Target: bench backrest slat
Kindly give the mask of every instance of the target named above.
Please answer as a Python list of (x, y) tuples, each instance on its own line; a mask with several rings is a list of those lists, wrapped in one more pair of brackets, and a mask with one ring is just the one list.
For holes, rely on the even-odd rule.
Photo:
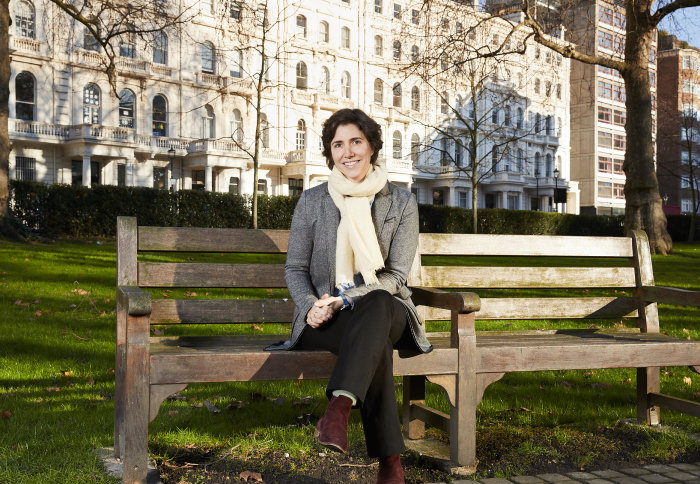
[(142, 251), (171, 251), (194, 252), (242, 252), (265, 253), (286, 253), (289, 234), (289, 230), (284, 230), (209, 228), (181, 227), (147, 227), (143, 226), (138, 228), (138, 248)]
[(422, 255), (478, 255), (501, 256), (551, 256), (574, 257), (623, 257), (628, 258), (634, 256), (631, 238), (615, 237), (554, 236), (508, 235), (490, 235), (486, 234), (466, 235), (469, 243), (465, 243), (465, 234), (425, 234), (420, 234), (419, 250)]
[(230, 323), (287, 323), (291, 321), (294, 308), (293, 302), (289, 299), (285, 300), (277, 299), (199, 299), (187, 300), (165, 299), (154, 299), (151, 317), (151, 324), (207, 324)]
[(139, 276), (139, 285), (145, 287), (212, 287), (239, 287), (276, 288), (285, 287), (284, 270), (284, 264), (236, 264), (214, 263), (160, 263), (142, 262), (138, 264)]
[(443, 266), (423, 266), (422, 271), (422, 284), (431, 287), (456, 288), (567, 288), (590, 287), (635, 287), (635, 273), (633, 268), (629, 267), (478, 267)]

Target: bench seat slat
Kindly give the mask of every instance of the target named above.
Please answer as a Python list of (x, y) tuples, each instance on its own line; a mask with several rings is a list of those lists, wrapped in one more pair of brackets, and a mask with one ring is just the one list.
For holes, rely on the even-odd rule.
[[(281, 351), (267, 352), (263, 350), (264, 346), (285, 339), (285, 335), (247, 335), (243, 336), (226, 336), (163, 338), (151, 338), (150, 374), (151, 384), (162, 384), (196, 382), (283, 380), (329, 378), (337, 357), (327, 351)], [(457, 374), (457, 349), (440, 347), (429, 353), (406, 358), (398, 350), (394, 352), (394, 375), (417, 375), (430, 374)], [(177, 346), (177, 344), (188, 344), (192, 346)]]
[[(541, 319), (593, 319), (628, 318), (637, 317), (637, 299), (630, 297), (581, 297), (579, 298), (481, 298), (481, 308), (476, 314), (476, 320)], [(420, 311), (425, 320), (449, 320), (451, 316), (448, 310), (434, 308), (420, 307)]]
[[(631, 239), (622, 237), (547, 236), (515, 235), (498, 235), (482, 234), (465, 236), (464, 234), (434, 234), (422, 233), (419, 237), (419, 250), (422, 255), (477, 255), (500, 256), (554, 256), (577, 257), (633, 257), (633, 252)], [(466, 236), (470, 242), (465, 243)]]
[(138, 230), (138, 249), (142, 251), (212, 252), (284, 253), (287, 251), (289, 231), (285, 230), (212, 228), (178, 227), (156, 227), (140, 226)]
[(474, 289), (481, 288), (560, 288), (603, 287), (623, 287), (630, 288), (635, 286), (635, 276), (633, 267), (586, 267), (582, 268), (566, 267), (475, 267), (453, 266), (423, 266), (422, 271), (422, 284), (427, 287), (464, 288)]
[(139, 278), (139, 286), (146, 287), (189, 287), (193, 288), (204, 287), (249, 287), (272, 288), (286, 287), (283, 264), (237, 264), (215, 263), (152, 263), (142, 262), (138, 264)]
[(288, 323), (292, 320), (294, 304), (291, 299), (203, 299), (192, 300), (171, 299), (153, 299), (152, 304), (152, 312), (150, 320), (152, 325), (161, 324), (205, 324), (228, 323)]

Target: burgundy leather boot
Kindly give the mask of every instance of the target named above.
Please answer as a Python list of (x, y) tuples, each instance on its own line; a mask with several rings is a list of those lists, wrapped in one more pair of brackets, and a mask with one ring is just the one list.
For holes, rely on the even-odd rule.
[(399, 454), (391, 456), (379, 460), (379, 469), (377, 481), (377, 484), (405, 484), (405, 480), (403, 471), (400, 460)]
[(317, 424), (315, 434), (320, 444), (332, 450), (344, 453), (347, 453), (348, 442), (347, 433), (347, 428), (351, 407), (352, 409), (352, 400), (344, 395), (333, 396), (324, 414)]

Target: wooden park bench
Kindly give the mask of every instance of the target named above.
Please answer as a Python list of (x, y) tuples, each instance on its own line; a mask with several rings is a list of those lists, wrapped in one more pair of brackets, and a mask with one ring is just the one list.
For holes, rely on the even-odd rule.
[[(476, 467), (476, 409), (487, 386), (501, 378), (506, 372), (627, 367), (638, 368), (638, 418), (645, 423), (658, 423), (660, 405), (700, 416), (700, 405), (659, 394), (659, 366), (700, 366), (700, 342), (671, 338), (659, 332), (656, 301), (700, 306), (700, 293), (654, 286), (648, 242), (644, 233), (635, 233), (632, 238), (421, 234), (418, 253), (409, 278), (415, 304), (423, 306), (429, 319), (451, 319), (450, 331), (428, 335), (435, 348), (431, 353), (414, 356), (395, 351), (394, 374), (403, 377), (403, 408), (404, 430), (409, 439), (421, 439), (426, 425), (444, 429), (450, 433), (450, 459), (456, 470)], [(157, 415), (162, 402), (191, 383), (329, 378), (336, 357), (324, 351), (264, 352), (265, 345), (285, 339), (287, 335), (150, 336), (150, 325), (188, 325), (290, 323), (294, 304), (287, 298), (233, 299), (152, 298), (146, 288), (162, 295), (163, 290), (189, 288), (285, 288), (283, 264), (217, 263), (191, 261), (197, 252), (283, 254), (287, 249), (288, 232), (280, 230), (138, 227), (135, 218), (119, 217), (117, 235), (117, 334), (116, 338), (115, 455), (123, 461), (124, 483), (145, 482), (148, 457), (148, 425)], [(480, 320), (539, 319), (605, 319), (636, 318), (638, 330), (497, 332), (475, 331), (475, 311)], [(421, 256), (535, 256), (593, 258), (619, 263), (589, 267), (491, 267), (488, 258), (482, 266), (423, 266)], [(480, 298), (469, 291), (489, 288), (625, 288), (632, 296), (608, 297), (530, 297)], [(425, 379), (442, 386), (450, 403), (449, 416), (425, 405)], [(180, 262), (154, 262), (151, 253), (163, 253)], [(620, 267), (620, 258), (628, 261), (627, 267)]]

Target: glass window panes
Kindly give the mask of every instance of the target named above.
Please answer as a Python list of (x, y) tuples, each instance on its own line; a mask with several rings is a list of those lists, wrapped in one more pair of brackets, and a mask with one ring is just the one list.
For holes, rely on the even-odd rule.
[(229, 180), (229, 193), (234, 194), (239, 194), (240, 192), (240, 181), (239, 177), (230, 177)]
[(306, 90), (308, 85), (308, 78), (307, 67), (304, 62), (299, 62), (296, 66), (296, 89)]
[(231, 136), (233, 140), (239, 143), (243, 142), (244, 135), (243, 124), (241, 112), (237, 109), (232, 110), (231, 132)]
[(157, 95), (153, 98), (152, 109), (152, 132), (153, 136), (167, 136), (167, 106), (166, 99), (161, 95)]
[(33, 5), (26, 1), (20, 1), (16, 8), (14, 22), (15, 32), (17, 36), (25, 38), (34, 39), (36, 38), (35, 25), (35, 11)]
[(329, 25), (326, 21), (321, 21), (319, 25), (319, 41), (322, 43), (328, 43), (329, 41)]
[(303, 179), (289, 178), (288, 182), (289, 188), (289, 196), (300, 196), (303, 191)]
[(15, 179), (19, 180), (30, 181), (36, 181), (36, 171), (35, 166), (36, 162), (35, 158), (24, 157), (22, 156), (17, 156), (15, 159)]
[(392, 139), (392, 155), (394, 159), (402, 159), (402, 137), (400, 131), (396, 130), (398, 131), (394, 131)]
[(304, 120), (300, 119), (298, 122), (296, 134), (296, 150), (306, 150), (306, 125)]
[(164, 32), (155, 32), (153, 40), (153, 63), (157, 64), (168, 65), (168, 39)]
[(214, 59), (215, 57), (213, 44), (209, 42), (205, 42), (201, 44), (201, 66), (202, 72), (207, 73), (214, 74)]
[(134, 129), (134, 94), (129, 90), (122, 90), (119, 95), (119, 127)]
[(345, 70), (341, 76), (341, 96), (346, 99), (351, 99), (351, 81), (350, 74)]
[(88, 84), (83, 91), (83, 124), (100, 124), (100, 92), (98, 87), (93, 84)]
[(167, 168), (163, 167), (153, 167), (153, 188), (164, 189), (167, 187)]
[(15, 79), (15, 96), (16, 100), (15, 109), (15, 118), (33, 122), (35, 113), (35, 80), (33, 75), (27, 72), (20, 72)]

